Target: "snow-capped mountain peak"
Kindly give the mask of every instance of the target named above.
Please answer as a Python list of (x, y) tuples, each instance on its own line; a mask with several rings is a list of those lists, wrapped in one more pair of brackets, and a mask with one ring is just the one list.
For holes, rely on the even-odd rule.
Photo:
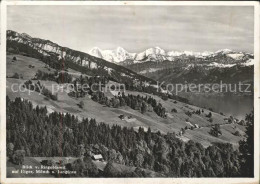
[(192, 56), (196, 54), (192, 51), (184, 51), (183, 53), (187, 56)]
[(167, 55), (172, 57), (176, 56), (180, 56), (184, 54), (183, 52), (177, 51), (170, 51), (166, 53), (168, 54)]
[(201, 56), (208, 56), (213, 54), (214, 52), (205, 51), (201, 53)]
[(158, 47), (152, 47), (154, 48), (150, 48), (145, 51), (146, 56), (148, 56), (154, 54), (159, 54), (164, 55), (165, 53), (166, 52)]
[(117, 47), (116, 50), (118, 52), (122, 52), (126, 53), (127, 52), (124, 48), (120, 47)]
[(136, 54), (127, 52), (124, 48), (120, 47), (115, 48), (117, 49), (111, 50), (104, 50), (97, 48), (99, 47), (93, 47), (89, 52), (89, 54), (94, 56), (97, 57), (104, 59), (110, 62), (117, 63), (124, 61), (127, 59), (134, 59)]
[(167, 60), (169, 61), (173, 61), (176, 59), (174, 58), (183, 57), (190, 57), (201, 58), (201, 59), (209, 57), (219, 57), (226, 56), (235, 60), (242, 60), (246, 58), (244, 57), (252, 57), (251, 54), (240, 52), (233, 51), (229, 49), (222, 49), (215, 52), (206, 51), (202, 52), (196, 52), (187, 50), (185, 51), (169, 51), (167, 52), (163, 49), (158, 46), (154, 47), (149, 48), (142, 52), (138, 53), (131, 53), (127, 52), (124, 48), (120, 47), (115, 48), (117, 49), (111, 50), (102, 50), (97, 47), (95, 47), (89, 51), (89, 54), (106, 60), (114, 63), (118, 63), (126, 61), (128, 62), (130, 61), (133, 63), (137, 63), (149, 61), (160, 62)]
[(232, 52), (232, 50), (228, 49), (222, 49), (215, 52), (217, 54), (218, 53), (227, 54)]
[(103, 57), (101, 51), (101, 49), (97, 47), (93, 47), (89, 52), (89, 54), (94, 56), (97, 57), (102, 58)]

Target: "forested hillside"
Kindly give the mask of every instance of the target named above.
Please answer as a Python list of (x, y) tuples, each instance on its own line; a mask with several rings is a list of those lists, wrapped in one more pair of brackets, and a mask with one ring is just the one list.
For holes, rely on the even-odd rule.
[(151, 132), (150, 127), (146, 133), (142, 127), (137, 132), (132, 128), (128, 128), (115, 125), (110, 125), (103, 123), (99, 123), (94, 119), (84, 119), (80, 121), (73, 115), (54, 112), (48, 114), (46, 107), (39, 107), (33, 108), (32, 102), (17, 98), (12, 102), (7, 95), (7, 110), (6, 114), (7, 120), (7, 152), (9, 156), (16, 150), (25, 150), (26, 156), (40, 157), (59, 156), (71, 156), (78, 157), (83, 155), (87, 155), (92, 146), (95, 145), (96, 153), (102, 154), (105, 160), (116, 163), (143, 168), (155, 171), (169, 177), (238, 177), (246, 174), (245, 170), (251, 169), (250, 164), (253, 156), (252, 151), (252, 145), (250, 141), (252, 136), (253, 115), (248, 115), (246, 119), (249, 125), (248, 131), (247, 131), (249, 138), (241, 143), (240, 151), (234, 150), (231, 144), (216, 143), (209, 147), (205, 148), (200, 144), (192, 141), (184, 142), (176, 137), (174, 132), (165, 134), (158, 132)]

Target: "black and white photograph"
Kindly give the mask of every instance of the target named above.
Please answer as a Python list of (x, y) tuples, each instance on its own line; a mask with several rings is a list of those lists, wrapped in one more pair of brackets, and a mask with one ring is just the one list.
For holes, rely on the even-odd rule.
[(111, 4), (107, 2), (101, 5), (93, 3), (83, 4), (8, 4), (5, 9), (6, 19), (5, 40), (0, 42), (4, 47), (5, 69), (6, 92), (5, 97), (5, 126), (5, 149), (4, 172), (6, 179), (11, 178), (49, 178), (166, 178), (173, 182), (178, 178), (219, 178), (250, 179), (259, 178), (259, 156), (258, 149), (259, 139), (258, 135), (259, 123), (255, 121), (258, 109), (259, 79), (259, 52), (254, 52), (259, 46), (256, 42), (256, 13), (259, 7), (255, 1), (245, 5), (237, 5), (183, 4), (166, 3), (162, 4), (122, 3)]

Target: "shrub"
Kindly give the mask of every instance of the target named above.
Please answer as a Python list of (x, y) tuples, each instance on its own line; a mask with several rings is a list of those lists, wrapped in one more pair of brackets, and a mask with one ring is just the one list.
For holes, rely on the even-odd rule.
[(238, 122), (239, 125), (245, 126), (246, 124), (244, 120), (240, 120), (242, 121)]
[(58, 100), (57, 94), (51, 94), (53, 93), (49, 90), (38, 81), (36, 84), (34, 83), (30, 80), (29, 80), (25, 82), (23, 86), (23, 87), (33, 91), (39, 92), (40, 93), (46, 97), (56, 101)]
[(84, 106), (84, 102), (82, 101), (80, 101), (79, 106), (81, 108), (85, 107)]
[(186, 111), (185, 114), (190, 117), (192, 116), (192, 113), (190, 111)]
[(47, 166), (52, 166), (56, 163), (52, 160), (42, 160), (41, 163), (42, 165)]
[(50, 98), (55, 101), (59, 100), (58, 99), (58, 98), (57, 94), (50, 94)]
[(14, 164), (21, 165), (24, 163), (25, 151), (23, 150), (16, 150), (13, 155), (12, 157), (12, 161)]
[(55, 101), (59, 100), (58, 99), (57, 94), (52, 94), (52, 92), (48, 90), (48, 89), (43, 86), (42, 94), (47, 97)]
[(219, 124), (215, 124), (215, 126), (212, 126), (212, 127), (209, 133), (210, 134), (216, 137), (220, 137), (218, 136), (222, 135), (222, 133), (220, 129), (220, 125)]
[(18, 73), (15, 73), (11, 78), (19, 79), (20, 77)]
[(234, 134), (236, 136), (241, 136), (240, 132), (239, 131), (235, 131)]
[(211, 118), (212, 117), (212, 113), (210, 111), (208, 115), (206, 115), (206, 117)]
[(98, 169), (96, 165), (92, 162), (91, 158), (87, 157), (83, 158), (85, 159), (78, 159), (76, 160), (72, 163), (66, 164), (66, 169), (70, 170), (71, 171), (76, 171), (76, 172), (75, 176), (86, 177), (96, 177), (98, 174)]
[(177, 113), (177, 110), (174, 108), (170, 111), (173, 112)]
[(13, 154), (14, 146), (12, 143), (8, 143), (10, 144), (7, 144), (7, 155), (10, 159), (11, 158)]
[(168, 100), (168, 96), (166, 95), (162, 95), (161, 97), (164, 101)]
[(108, 162), (104, 169), (104, 176), (109, 177), (118, 177), (120, 174), (120, 172), (113, 162), (109, 161), (111, 162)]

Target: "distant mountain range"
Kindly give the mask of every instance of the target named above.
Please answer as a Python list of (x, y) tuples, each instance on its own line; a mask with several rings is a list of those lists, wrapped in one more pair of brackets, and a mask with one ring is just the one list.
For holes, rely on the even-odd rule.
[(198, 82), (217, 82), (221, 80), (233, 83), (240, 81), (244, 81), (253, 82), (253, 73), (254, 55), (249, 53), (232, 51), (228, 49), (220, 50), (216, 52), (204, 52), (202, 53), (186, 51), (181, 52), (173, 51), (167, 52), (158, 47), (147, 49), (146, 51), (139, 53), (129, 53), (124, 49), (120, 47), (114, 50), (107, 50), (103, 51), (96, 47), (90, 50), (89, 54), (61, 46), (51, 41), (38, 38), (34, 38), (27, 34), (23, 33), (22, 34), (9, 30), (7, 33), (7, 51), (41, 59), (41, 60), (47, 57), (51, 58), (50, 61), (60, 64), (64, 61), (68, 67), (89, 75), (99, 75), (106, 76), (118, 82), (122, 83), (126, 82), (132, 84), (138, 81), (145, 81), (151, 84), (155, 84), (157, 80), (161, 82)]
[(178, 51), (171, 51), (167, 52), (159, 47), (150, 48), (140, 53), (130, 53), (120, 47), (114, 50), (102, 50), (96, 47), (90, 50), (89, 54), (103, 59), (116, 64), (121, 65), (133, 71), (160, 82), (164, 81), (170, 83), (196, 82), (213, 83), (221, 81), (225, 82), (236, 83), (239, 81), (246, 81), (252, 83), (253, 81), (253, 76), (254, 54), (249, 53), (233, 51), (229, 49), (224, 49), (213, 52), (204, 51), (206, 52)]
[(155, 47), (147, 49), (145, 51), (138, 53), (131, 53), (127, 52), (124, 48), (120, 47), (115, 48), (117, 49), (111, 50), (103, 50), (97, 47), (93, 47), (89, 52), (90, 55), (101, 58), (110, 62), (125, 65), (133, 64), (137, 63), (141, 63), (149, 61), (157, 62), (170, 61), (175, 61), (178, 59), (197, 58), (204, 59), (221, 57), (225, 57), (235, 61), (243, 61), (248, 60), (248, 59), (253, 57), (253, 54), (249, 53), (233, 51), (229, 49), (217, 50), (219, 51), (214, 52), (204, 51), (204, 52), (182, 51), (169, 51), (167, 52), (159, 47)]

